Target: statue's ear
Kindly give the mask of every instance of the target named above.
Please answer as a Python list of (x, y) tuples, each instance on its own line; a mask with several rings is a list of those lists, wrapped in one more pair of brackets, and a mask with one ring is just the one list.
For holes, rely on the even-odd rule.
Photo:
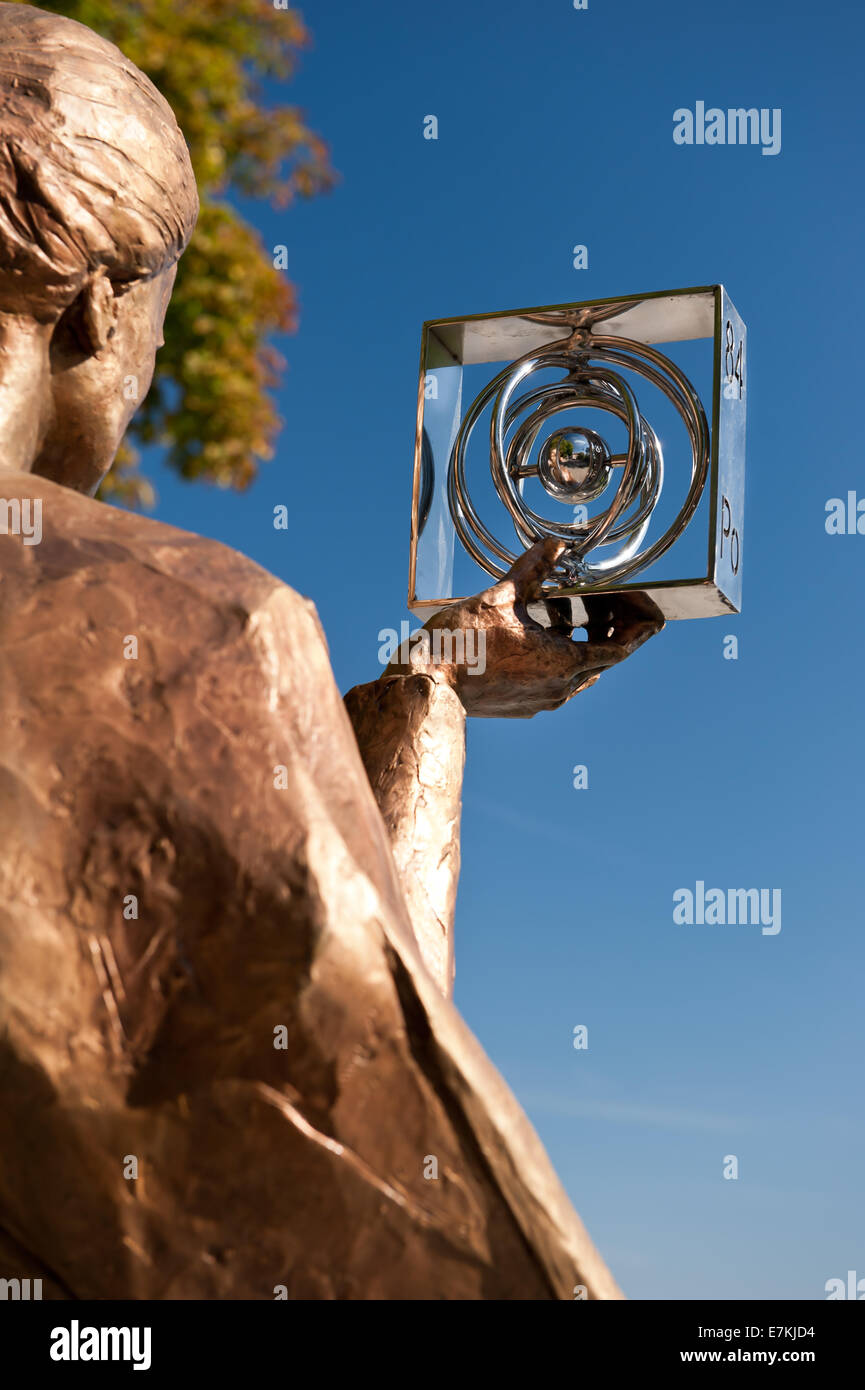
[(117, 317), (117, 303), (112, 284), (104, 269), (100, 268), (87, 281), (75, 299), (64, 311), (55, 328), (52, 344), (53, 351), (78, 360), (82, 357), (91, 357), (103, 350), (114, 334)]
[(80, 310), (76, 326), (83, 345), (93, 354), (102, 350), (114, 334), (117, 317), (117, 304), (112, 285), (104, 269), (100, 269), (90, 278), (79, 296), (78, 302)]

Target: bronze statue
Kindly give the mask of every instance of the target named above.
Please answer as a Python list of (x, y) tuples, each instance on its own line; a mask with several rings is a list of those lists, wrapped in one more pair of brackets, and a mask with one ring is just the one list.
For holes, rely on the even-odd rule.
[(465, 714), (520, 717), (563, 703), (661, 626), (649, 604), (596, 603), (586, 644), (530, 622), (524, 603), (555, 558), (555, 545), (531, 550), (502, 583), (446, 615), (447, 624), (484, 628), (488, 670), (470, 679), (452, 665), (395, 666), (341, 702), (313, 605), (234, 550), (92, 500), (134, 410), (148, 389), (177, 261), (193, 230), (198, 202), (185, 144), (167, 103), (115, 47), (75, 22), (22, 5), (0, 4), (0, 515), (8, 523), (0, 541), (0, 1070), (0, 1276), (40, 1277), (53, 1298), (615, 1298), (621, 1295), (564, 1194), (530, 1125), (449, 1001)]

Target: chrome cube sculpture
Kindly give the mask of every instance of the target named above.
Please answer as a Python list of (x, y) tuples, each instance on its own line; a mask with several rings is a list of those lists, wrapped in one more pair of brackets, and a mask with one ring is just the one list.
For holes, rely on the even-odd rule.
[[(746, 328), (722, 285), (433, 321), (423, 325), (412, 509), (409, 609), (425, 617), (502, 577), (522, 549), (547, 536), (560, 538), (566, 546), (530, 615), (546, 625), (552, 613), (578, 627), (586, 620), (580, 595), (636, 591), (647, 593), (671, 620), (739, 612), (741, 601), (746, 391)], [(698, 377), (711, 411), (711, 428), (694, 379)], [(503, 522), (516, 539), (507, 545), (500, 534)], [(609, 443), (609, 429), (622, 435), (620, 448)], [(686, 355), (685, 366), (669, 354)], [(475, 495), (486, 489), (483, 506)]]

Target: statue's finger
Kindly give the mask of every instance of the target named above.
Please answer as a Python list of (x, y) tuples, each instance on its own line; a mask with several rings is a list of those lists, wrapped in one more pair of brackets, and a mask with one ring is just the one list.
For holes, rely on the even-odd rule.
[(639, 592), (625, 594), (596, 596), (586, 595), (583, 600), (588, 620), (585, 626), (589, 641), (615, 641), (631, 652), (652, 636), (661, 631), (665, 624), (661, 610), (647, 594)]
[(547, 538), (537, 542), (519, 556), (505, 576), (487, 592), (494, 600), (517, 601), (525, 602), (535, 596), (540, 585), (551, 573), (556, 561), (565, 547), (565, 543), (557, 538)]

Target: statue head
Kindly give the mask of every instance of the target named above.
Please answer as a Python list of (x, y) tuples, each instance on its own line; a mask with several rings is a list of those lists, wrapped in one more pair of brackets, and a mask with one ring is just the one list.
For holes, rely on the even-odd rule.
[(25, 5), (0, 3), (0, 470), (28, 470), (90, 494), (110, 467), (130, 419), (149, 388), (177, 263), (196, 223), (198, 199), (188, 151), (171, 109), (150, 81), (112, 44), (75, 21)]

